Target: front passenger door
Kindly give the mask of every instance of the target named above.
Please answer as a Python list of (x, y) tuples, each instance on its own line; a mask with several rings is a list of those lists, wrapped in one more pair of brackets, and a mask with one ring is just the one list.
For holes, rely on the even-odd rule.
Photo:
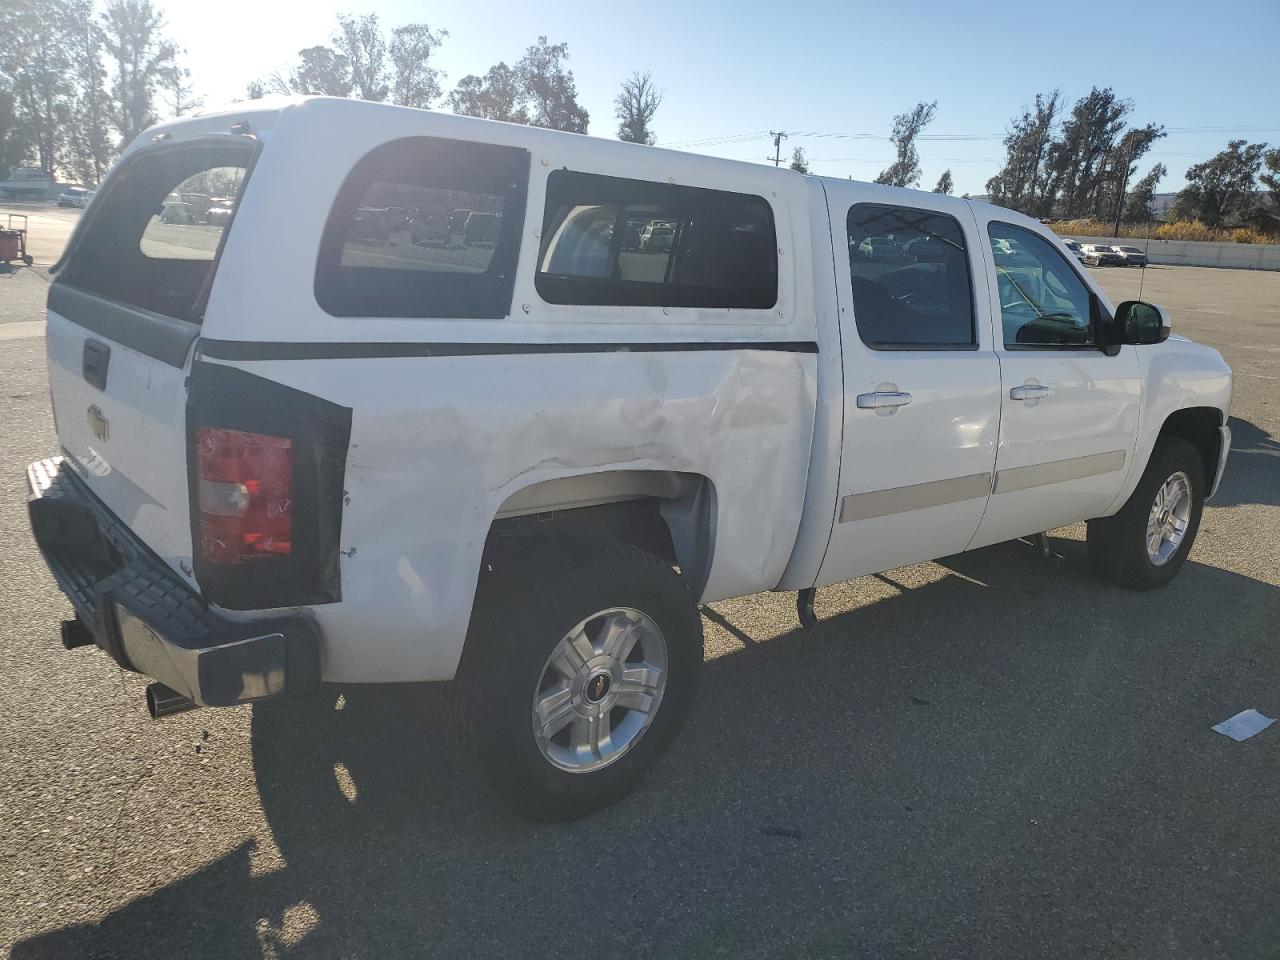
[(1127, 345), (1110, 357), (1099, 346), (1090, 289), (1058, 242), (1029, 228), (1002, 221), (978, 209), (978, 215), (989, 242), (985, 244), (1002, 386), (1000, 431), (992, 496), (971, 547), (980, 547), (1106, 514), (1120, 492), (1134, 449), (1142, 394), (1136, 348)]

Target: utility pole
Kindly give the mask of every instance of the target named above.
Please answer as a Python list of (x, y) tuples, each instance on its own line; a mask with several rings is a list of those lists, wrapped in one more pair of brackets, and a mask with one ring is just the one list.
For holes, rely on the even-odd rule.
[(781, 141), (787, 138), (788, 134), (783, 131), (770, 131), (770, 135), (773, 139), (775, 150), (775, 157), (765, 159), (772, 159), (775, 164), (775, 167), (780, 166), (780, 149)]

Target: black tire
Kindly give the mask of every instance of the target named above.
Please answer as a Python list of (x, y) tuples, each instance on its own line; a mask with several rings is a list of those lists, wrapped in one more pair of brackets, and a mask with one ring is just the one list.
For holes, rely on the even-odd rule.
[[(1204, 465), (1200, 453), (1192, 443), (1178, 437), (1165, 437), (1158, 441), (1146, 468), (1134, 492), (1121, 510), (1113, 516), (1088, 521), (1087, 538), (1088, 555), (1093, 570), (1101, 579), (1134, 589), (1147, 590), (1162, 586), (1172, 580), (1185, 562), (1197, 535), (1203, 508), (1205, 488)], [(1162, 564), (1154, 563), (1147, 550), (1147, 525), (1157, 493), (1166, 481), (1181, 471), (1190, 480), (1191, 500), (1185, 533), (1175, 552)]]
[[(686, 584), (667, 562), (624, 541), (575, 540), (550, 542), (533, 541), (496, 559), (482, 577), (466, 645), (454, 686), (456, 737), (503, 797), (519, 811), (537, 820), (574, 819), (612, 804), (632, 791), (675, 739), (691, 707), (703, 658), (703, 637), (700, 615)], [(553, 765), (538, 746), (532, 724), (533, 697), (549, 657), (570, 630), (594, 614), (621, 606), (641, 611), (659, 627), (666, 646), (667, 676), (657, 710), (647, 728), (613, 761), (591, 772), (569, 772)]]

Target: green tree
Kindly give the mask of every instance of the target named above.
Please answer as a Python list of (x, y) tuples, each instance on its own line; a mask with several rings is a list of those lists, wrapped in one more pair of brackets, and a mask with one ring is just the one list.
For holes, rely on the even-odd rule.
[(290, 91), (298, 94), (343, 97), (350, 96), (353, 88), (350, 60), (344, 55), (327, 46), (317, 45), (300, 50), (298, 54), (299, 61), (289, 83)]
[(941, 194), (950, 195), (953, 193), (954, 187), (953, 179), (950, 169), (946, 169), (941, 176), (937, 184), (932, 192)]
[(936, 112), (937, 101), (929, 103), (920, 102), (910, 111), (895, 117), (891, 138), (897, 153), (897, 159), (876, 178), (875, 183), (901, 187), (917, 186), (922, 173), (915, 142), (920, 133), (932, 120)]
[(113, 121), (125, 146), (157, 119), (155, 103), (159, 90), (172, 85), (177, 66), (177, 47), (163, 36), (165, 21), (149, 0), (109, 0), (101, 20), (105, 48), (115, 67), (111, 82), (114, 100)]
[(1105, 216), (1103, 192), (1109, 177), (1109, 161), (1114, 158), (1114, 151), (1125, 125), (1124, 119), (1132, 109), (1132, 102), (1118, 98), (1111, 88), (1095, 88), (1074, 105), (1070, 115), (1063, 123), (1060, 137), (1050, 146), (1046, 158), (1047, 173), (1046, 192), (1049, 197), (1056, 197), (1062, 217)]
[(615, 99), (615, 116), (619, 121), (618, 138), (623, 141), (652, 145), (655, 141), (655, 134), (652, 128), (652, 121), (662, 101), (662, 95), (653, 84), (651, 74), (647, 71), (643, 74), (636, 72), (623, 82), (620, 93)]
[(112, 107), (104, 58), (105, 42), (100, 24), (94, 21), (91, 0), (70, 0), (66, 5), (68, 19), (66, 37), (73, 65), (73, 80), (74, 92), (68, 132), (69, 166), (77, 179), (88, 184), (99, 184), (116, 155), (116, 140), (112, 132)]
[(451, 109), (458, 114), (532, 125), (586, 134), (589, 116), (578, 102), (573, 74), (563, 66), (568, 56), (566, 43), (551, 45), (542, 35), (513, 68), (500, 61), (483, 76), (471, 75), (463, 77), (448, 98)]
[(40, 168), (51, 177), (56, 175), (65, 158), (68, 126), (73, 112), (75, 94), (71, 56), (66, 36), (68, 21), (66, 6), (58, 0), (16, 0), (0, 6), (0, 73), (9, 79), (9, 90), (14, 102), (14, 115), (9, 136), (22, 138), (22, 149), (8, 148), (22, 163), (33, 153)]
[(390, 92), (387, 65), (387, 43), (382, 33), (378, 14), (357, 15), (338, 15), (338, 28), (332, 39), (334, 47), (348, 61), (354, 94), (360, 99), (377, 102), (385, 102)]
[(1280, 215), (1280, 147), (1266, 152), (1263, 157), (1263, 164), (1267, 172), (1262, 174), (1258, 179), (1269, 189), (1272, 209), (1275, 214)]
[(1256, 177), (1262, 165), (1266, 143), (1249, 144), (1243, 139), (1229, 141), (1227, 148), (1208, 160), (1190, 167), (1186, 174), (1187, 186), (1177, 195), (1172, 212), (1175, 219), (1197, 219), (1215, 228), (1230, 222), (1249, 212), (1256, 187)]
[(790, 169), (803, 174), (807, 174), (811, 173), (809, 160), (803, 147), (796, 147), (793, 151), (789, 167)]
[(522, 83), (518, 73), (502, 61), (488, 70), (484, 77), (469, 75), (462, 78), (448, 99), (450, 107), (456, 114), (515, 123), (527, 124), (531, 120), (524, 104)]
[(1056, 90), (1047, 95), (1036, 94), (1034, 107), (1024, 107), (1021, 116), (1011, 121), (1004, 140), (1007, 155), (1004, 167), (986, 183), (987, 192), (992, 202), (1032, 215), (1042, 214), (1046, 205), (1045, 189), (1049, 178), (1045, 165), (1049, 149), (1053, 141), (1060, 106), (1060, 92)]
[(528, 105), (530, 121), (533, 125), (552, 129), (585, 134), (588, 128), (589, 114), (579, 103), (573, 73), (564, 66), (569, 57), (566, 43), (550, 44), (545, 36), (540, 36), (515, 66), (521, 80)]
[(431, 65), (432, 54), (449, 34), (444, 29), (434, 33), (424, 22), (397, 27), (392, 31), (390, 49), (392, 80), (392, 101), (398, 104), (421, 108), (429, 107), (441, 97), (443, 73)]
[(1167, 169), (1163, 163), (1156, 163), (1142, 179), (1137, 182), (1127, 196), (1123, 213), (1123, 220), (1133, 223), (1149, 222), (1155, 219), (1153, 201), (1155, 190), (1159, 182), (1167, 174)]

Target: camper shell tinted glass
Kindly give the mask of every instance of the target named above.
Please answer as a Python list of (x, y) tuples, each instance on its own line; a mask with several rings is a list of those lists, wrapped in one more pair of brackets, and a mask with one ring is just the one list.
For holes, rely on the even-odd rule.
[(345, 317), (503, 318), (509, 314), (524, 211), (530, 153), (512, 147), (416, 136), (389, 142), (373, 150), (357, 163), (341, 187), (326, 224), (316, 269), (315, 292), (319, 305), (330, 314)]
[(542, 299), (555, 304), (769, 309), (777, 302), (778, 276), (777, 246), (772, 208), (762, 196), (557, 170), (550, 174), (535, 285)]
[[(57, 282), (165, 316), (198, 323), (224, 238), (232, 220), (259, 148), (258, 141), (224, 134), (144, 148), (125, 162), (98, 194), (65, 257), (58, 267)], [(175, 214), (180, 190), (191, 196), (208, 189), (220, 191), (219, 204), (187, 204), (180, 219)]]

